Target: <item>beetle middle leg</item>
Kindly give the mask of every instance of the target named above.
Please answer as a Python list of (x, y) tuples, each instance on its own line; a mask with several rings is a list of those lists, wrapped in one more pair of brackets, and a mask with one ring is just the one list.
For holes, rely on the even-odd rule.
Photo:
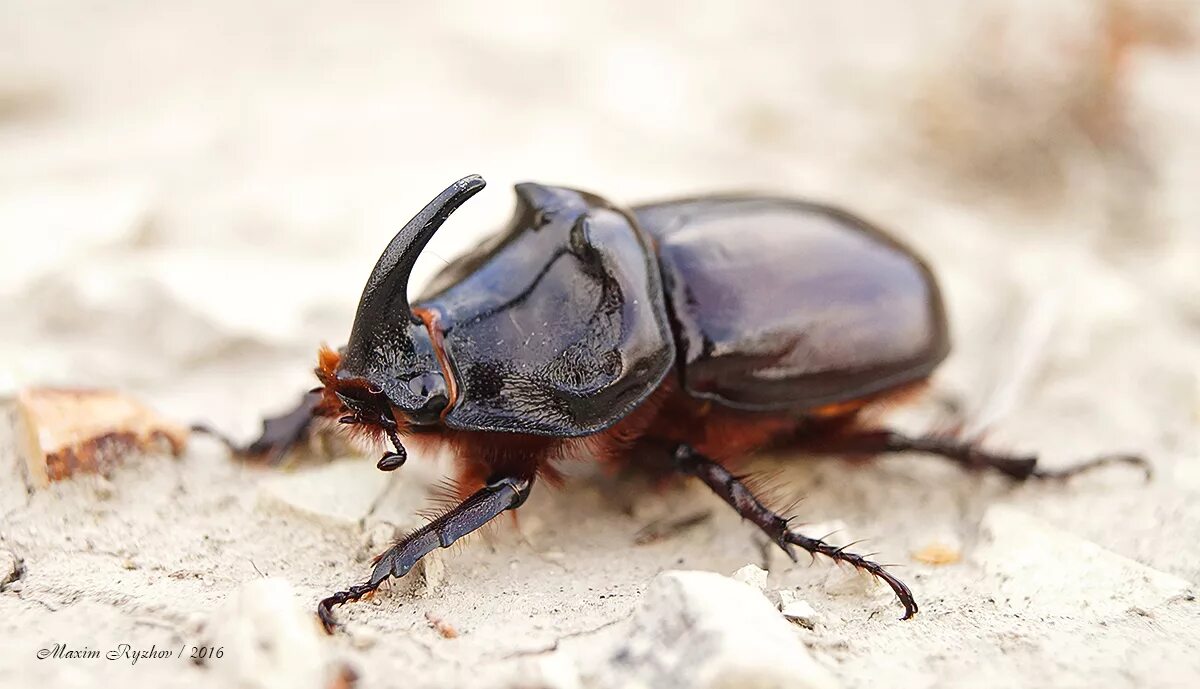
[(799, 546), (813, 555), (821, 554), (838, 562), (847, 563), (884, 581), (893, 591), (904, 607), (904, 619), (910, 618), (918, 612), (918, 607), (910, 588), (881, 565), (854, 553), (845, 551), (846, 546), (836, 547), (818, 539), (808, 538), (790, 529), (788, 520), (766, 507), (740, 479), (719, 463), (699, 453), (685, 443), (677, 447), (674, 453), (675, 468), (682, 473), (698, 478), (742, 516), (756, 525), (784, 550), (793, 561), (797, 559), (793, 546)]
[(278, 415), (264, 418), (262, 422), (262, 431), (258, 438), (245, 445), (239, 444), (224, 434), (204, 424), (193, 424), (192, 430), (213, 436), (223, 443), (236, 455), (243, 457), (261, 458), (269, 465), (278, 465), (289, 451), (307, 439), (322, 398), (319, 391), (309, 391), (302, 396), (295, 406)]
[(1129, 454), (1115, 454), (1099, 456), (1062, 469), (1046, 469), (1038, 467), (1038, 456), (995, 453), (980, 448), (976, 442), (938, 436), (910, 436), (890, 430), (847, 431), (846, 432), (820, 438), (804, 444), (808, 448), (834, 452), (878, 454), (893, 452), (919, 452), (941, 456), (968, 470), (992, 469), (1016, 480), (1043, 479), (1064, 479), (1098, 468), (1115, 464), (1127, 464), (1141, 468), (1150, 478), (1151, 468), (1144, 458)]
[(375, 566), (369, 579), (364, 583), (336, 593), (320, 601), (317, 607), (317, 614), (326, 631), (331, 633), (337, 624), (332, 614), (332, 607), (357, 600), (374, 591), (390, 577), (403, 577), (423, 557), (435, 549), (448, 547), (461, 538), (475, 531), (505, 511), (520, 507), (530, 495), (533, 478), (502, 477), (491, 481), (484, 487), (444, 514), (406, 536), (374, 560)]

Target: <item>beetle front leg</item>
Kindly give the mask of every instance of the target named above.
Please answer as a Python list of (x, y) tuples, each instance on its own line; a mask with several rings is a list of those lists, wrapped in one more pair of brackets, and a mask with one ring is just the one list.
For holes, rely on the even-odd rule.
[(784, 550), (793, 561), (797, 560), (793, 546), (798, 546), (814, 555), (823, 555), (837, 562), (845, 562), (882, 580), (891, 588), (904, 607), (905, 613), (901, 619), (909, 619), (918, 612), (918, 606), (909, 587), (890, 573), (882, 566), (859, 555), (845, 551), (846, 546), (836, 547), (821, 540), (806, 537), (791, 530), (788, 521), (765, 506), (740, 479), (719, 463), (697, 452), (688, 445), (679, 445), (674, 452), (675, 467), (682, 473), (698, 478), (742, 516), (756, 525)]
[(985, 451), (974, 442), (957, 440), (949, 437), (929, 436), (912, 437), (890, 430), (856, 432), (814, 440), (806, 446), (827, 451), (854, 453), (919, 452), (937, 455), (949, 459), (967, 470), (993, 469), (1016, 480), (1041, 479), (1064, 479), (1101, 467), (1116, 464), (1126, 464), (1140, 467), (1150, 479), (1151, 467), (1145, 459), (1139, 456), (1127, 454), (1104, 455), (1061, 469), (1039, 469), (1037, 455), (1011, 455)]
[(192, 430), (213, 436), (224, 444), (237, 456), (259, 458), (271, 465), (277, 465), (292, 448), (306, 440), (322, 398), (320, 391), (310, 391), (305, 393), (294, 407), (276, 416), (263, 418), (262, 431), (257, 439), (245, 445), (241, 445), (221, 432), (205, 424), (193, 424)]
[(404, 576), (425, 555), (437, 548), (444, 548), (481, 527), (505, 511), (520, 507), (530, 495), (533, 478), (504, 477), (493, 481), (441, 516), (406, 536), (374, 560), (375, 566), (368, 581), (332, 595), (320, 601), (317, 607), (317, 614), (325, 630), (330, 633), (337, 624), (332, 614), (332, 607), (357, 600), (374, 591), (388, 578)]

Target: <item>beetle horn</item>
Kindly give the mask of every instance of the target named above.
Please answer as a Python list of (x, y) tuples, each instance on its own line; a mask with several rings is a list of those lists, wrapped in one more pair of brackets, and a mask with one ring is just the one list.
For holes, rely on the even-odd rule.
[(472, 196), (484, 188), (486, 182), (478, 175), (471, 175), (458, 180), (435, 197), (398, 232), (381, 255), (368, 279), (360, 300), (351, 334), (351, 341), (364, 336), (369, 337), (379, 328), (403, 318), (416, 321), (410, 310), (407, 294), (408, 281), (418, 256), (431, 238), (451, 214)]

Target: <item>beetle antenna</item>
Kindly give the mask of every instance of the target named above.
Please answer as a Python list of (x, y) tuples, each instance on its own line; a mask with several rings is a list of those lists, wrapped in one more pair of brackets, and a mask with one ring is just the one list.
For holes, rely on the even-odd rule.
[(368, 279), (361, 296), (347, 349), (352, 352), (369, 346), (368, 341), (378, 334), (378, 330), (394, 323), (397, 316), (406, 317), (410, 320), (417, 321), (410, 309), (407, 294), (409, 277), (419, 255), (427, 243), (449, 216), (471, 197), (485, 187), (485, 181), (478, 175), (470, 175), (455, 182), (435, 197), (398, 232), (381, 255)]

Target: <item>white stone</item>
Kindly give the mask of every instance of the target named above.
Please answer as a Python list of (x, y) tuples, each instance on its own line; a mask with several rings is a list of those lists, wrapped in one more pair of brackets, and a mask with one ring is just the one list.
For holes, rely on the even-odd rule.
[(816, 622), (818, 614), (811, 604), (803, 600), (792, 600), (783, 604), (781, 611), (782, 615), (789, 621), (800, 624), (805, 627), (812, 628)]
[(753, 587), (761, 591), (765, 591), (767, 583), (768, 572), (753, 564), (747, 564), (734, 572), (732, 578), (735, 580)]
[(230, 684), (249, 689), (325, 689), (334, 670), (323, 634), (311, 610), (301, 604), (288, 581), (277, 578), (264, 578), (248, 581), (211, 615), (201, 635), (206, 645), (223, 649), (221, 657), (207, 661), (207, 667)]
[(1185, 580), (1151, 568), (1107, 550), (1096, 544), (1060, 530), (1012, 506), (997, 504), (987, 510), (981, 524), (981, 545), (973, 555), (988, 574), (987, 581), (993, 582), (996, 601), (1019, 610), (1035, 611), (1040, 616), (1060, 616), (1072, 618), (1107, 619), (1135, 611), (1149, 611), (1174, 599), (1192, 595), (1195, 587)]
[(308, 468), (266, 479), (260, 484), (258, 496), (260, 508), (295, 513), (327, 525), (343, 527), (357, 527), (369, 514), (382, 493), (387, 489), (389, 476), (375, 468), (373, 463), (364, 459), (342, 459), (320, 466)]
[(777, 592), (774, 596), (777, 608), (782, 609), (782, 608), (798, 599), (797, 594), (794, 590), (788, 589), (784, 589)]
[(799, 642), (793, 629), (755, 588), (711, 572), (671, 571), (659, 575), (648, 585), (624, 643), (617, 649), (600, 680), (600, 686), (626, 689), (634, 687), (724, 689), (826, 688), (839, 686), (835, 678), (812, 658), (805, 646)]

